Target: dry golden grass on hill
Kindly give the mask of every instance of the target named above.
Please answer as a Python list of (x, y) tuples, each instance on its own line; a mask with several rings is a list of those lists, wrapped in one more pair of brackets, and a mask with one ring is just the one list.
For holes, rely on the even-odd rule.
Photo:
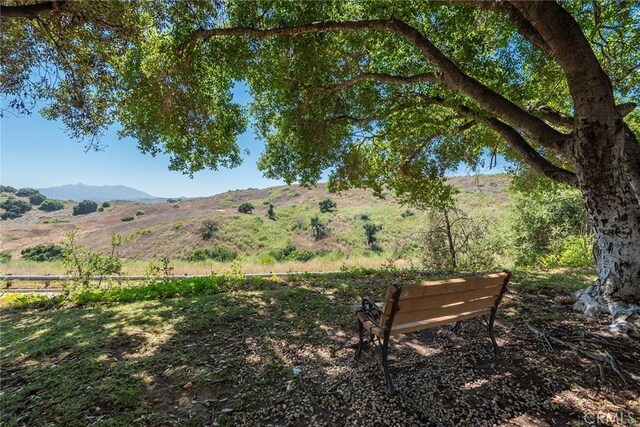
[[(329, 194), (324, 184), (311, 189), (295, 186), (231, 191), (209, 197), (151, 204), (128, 202), (112, 202), (104, 211), (78, 216), (72, 216), (73, 202), (66, 202), (64, 210), (48, 213), (34, 209), (18, 219), (2, 222), (2, 245), (16, 260), (22, 249), (40, 244), (61, 243), (69, 231), (78, 230), (78, 241), (96, 250), (108, 251), (111, 235), (115, 233), (132, 237), (120, 250), (124, 258), (142, 260), (157, 259), (165, 256), (175, 259), (184, 258), (198, 248), (226, 247), (244, 255), (257, 256), (290, 244), (305, 250), (338, 250), (347, 256), (361, 255), (367, 251), (362, 224), (362, 215), (367, 215), (370, 220), (383, 226), (378, 236), (385, 251), (398, 250), (424, 222), (424, 213), (413, 210), (415, 215), (406, 218), (401, 215), (408, 208), (398, 205), (391, 196), (381, 201), (366, 190), (353, 190), (340, 194)], [(510, 180), (505, 174), (488, 176), (452, 178), (452, 182), (460, 189), (459, 202), (462, 208), (474, 214), (498, 218), (504, 211), (508, 200), (507, 187)], [(315, 241), (309, 227), (310, 217), (318, 216), (331, 230), (324, 240)], [(203, 239), (199, 230), (203, 221), (209, 219), (216, 221), (220, 227), (209, 240)], [(328, 198), (334, 199), (338, 207), (334, 213), (319, 213), (318, 202)], [(252, 215), (240, 214), (237, 208), (243, 202), (251, 202), (255, 207)], [(268, 203), (274, 203), (277, 220), (273, 222), (267, 218)], [(133, 221), (121, 221), (128, 216), (134, 217)], [(145, 212), (136, 216), (137, 211)]]

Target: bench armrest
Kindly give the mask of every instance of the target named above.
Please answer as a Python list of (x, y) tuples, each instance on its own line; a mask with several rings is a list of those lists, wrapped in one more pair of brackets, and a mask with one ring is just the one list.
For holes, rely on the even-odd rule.
[(370, 320), (376, 325), (379, 325), (380, 316), (383, 314), (382, 308), (377, 305), (371, 298), (365, 297), (362, 301), (362, 306), (361, 311), (365, 313)]

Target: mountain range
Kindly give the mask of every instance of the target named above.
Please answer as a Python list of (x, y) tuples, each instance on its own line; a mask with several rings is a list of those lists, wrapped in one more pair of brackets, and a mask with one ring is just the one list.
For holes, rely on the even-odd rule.
[(75, 201), (90, 200), (98, 202), (117, 200), (121, 200), (147, 202), (157, 202), (166, 200), (165, 198), (157, 197), (136, 189), (122, 185), (112, 185), (96, 186), (79, 183), (38, 189), (40, 192), (49, 198), (61, 200), (71, 200)]

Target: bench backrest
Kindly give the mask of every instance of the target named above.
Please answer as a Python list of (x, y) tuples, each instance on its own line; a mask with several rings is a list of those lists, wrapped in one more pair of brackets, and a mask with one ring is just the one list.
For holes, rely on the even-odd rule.
[(381, 326), (386, 327), (391, 326), (391, 335), (410, 332), (437, 326), (484, 315), (490, 315), (497, 307), (509, 281), (510, 273), (506, 272), (462, 279), (452, 279), (430, 282), (398, 288), (390, 287), (386, 293), (384, 309), (380, 322)]

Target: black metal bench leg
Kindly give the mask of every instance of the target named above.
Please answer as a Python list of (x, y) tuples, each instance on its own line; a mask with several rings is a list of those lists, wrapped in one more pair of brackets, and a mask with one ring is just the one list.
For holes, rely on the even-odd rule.
[(457, 334), (459, 332), (461, 325), (462, 322), (461, 321), (457, 321), (453, 327), (452, 327), (451, 331), (455, 334)]
[(363, 344), (364, 328), (362, 323), (358, 318), (359, 332), (359, 342), (355, 353), (355, 357), (356, 361), (359, 361), (361, 355)]
[(492, 314), (488, 323), (488, 330), (489, 334), (494, 350), (494, 354), (497, 359), (501, 359), (502, 357), (501, 351), (495, 339), (494, 332), (494, 331), (495, 309)]
[(394, 390), (393, 384), (390, 376), (388, 362), (388, 354), (389, 336), (385, 335), (383, 343), (381, 350), (382, 363), (382, 367), (385, 379), (385, 388), (387, 394), (392, 394)]

